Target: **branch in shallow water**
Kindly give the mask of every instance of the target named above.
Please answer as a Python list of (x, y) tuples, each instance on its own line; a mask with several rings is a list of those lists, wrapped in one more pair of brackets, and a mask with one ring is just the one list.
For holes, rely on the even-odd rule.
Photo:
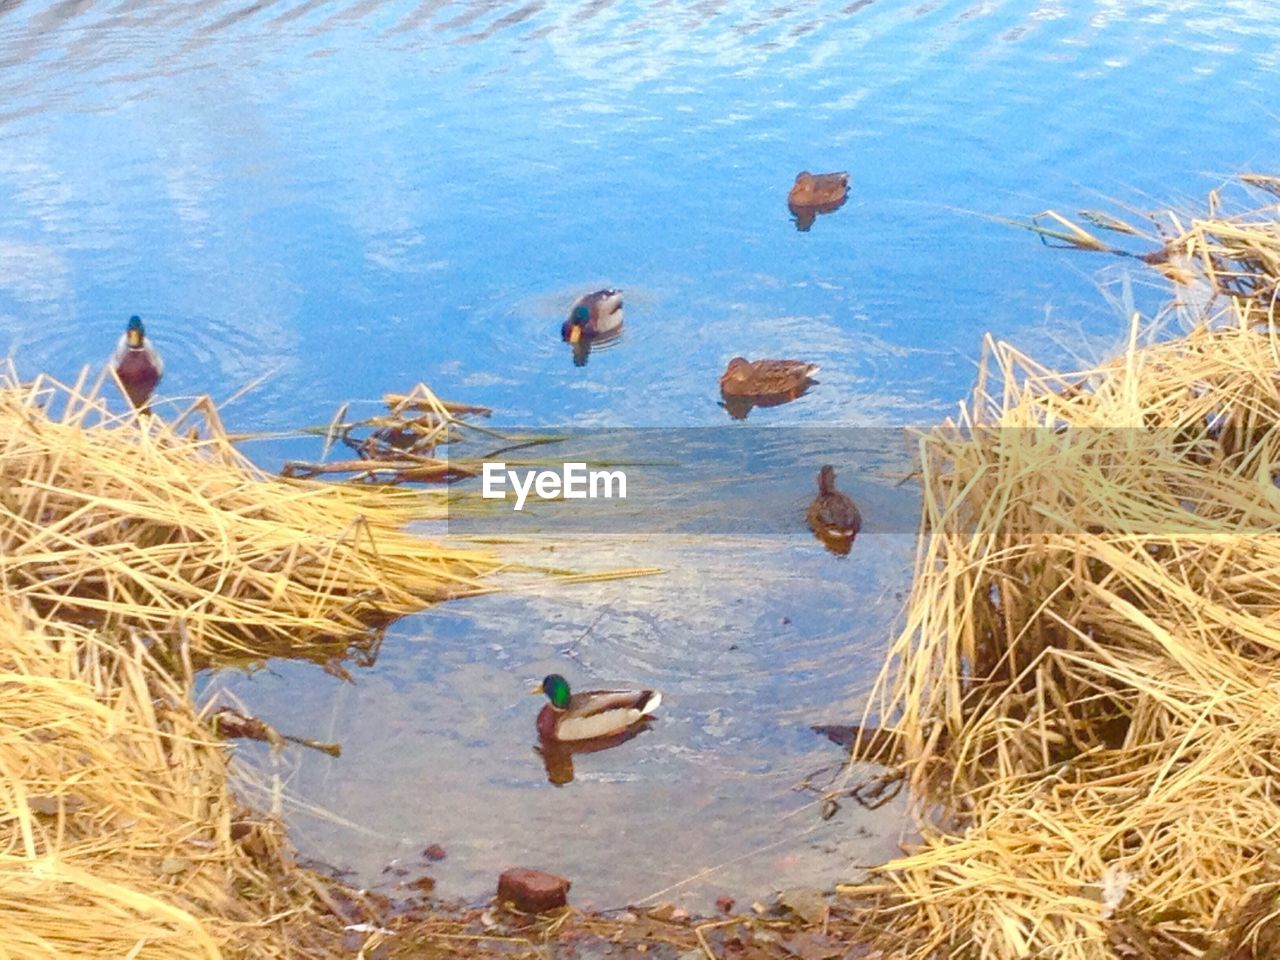
[(476, 475), (478, 471), (473, 467), (445, 461), (409, 459), (399, 460), (373, 460), (358, 459), (321, 463), (310, 463), (302, 461), (288, 461), (281, 470), (282, 476), (294, 478), (309, 479), (317, 476), (341, 473), (357, 473), (356, 479), (372, 478), (373, 473), (392, 473), (391, 482), (413, 481), (424, 482), (442, 482)]
[(282, 733), (275, 728), (261, 720), (227, 708), (221, 708), (211, 716), (212, 727), (218, 734), (228, 739), (248, 739), (269, 743), (273, 746), (280, 746), (286, 741), (321, 751), (333, 757), (339, 757), (341, 753), (341, 744), (320, 742), (311, 739)]

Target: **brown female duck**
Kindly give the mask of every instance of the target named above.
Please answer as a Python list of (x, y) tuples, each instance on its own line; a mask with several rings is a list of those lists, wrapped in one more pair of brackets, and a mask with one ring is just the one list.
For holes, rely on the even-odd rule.
[(862, 520), (859, 510), (851, 498), (835, 488), (835, 471), (831, 465), (823, 465), (818, 476), (818, 494), (807, 509), (808, 526), (826, 543), (830, 540), (851, 544), (861, 528)]
[(797, 175), (788, 197), (789, 205), (799, 207), (818, 207), (842, 204), (847, 196), (849, 177), (848, 172), (839, 172), (816, 174), (803, 171)]
[(849, 175), (844, 172), (816, 174), (803, 171), (797, 175), (788, 197), (788, 206), (795, 218), (797, 229), (807, 231), (818, 215), (833, 212), (843, 205), (847, 198)]
[(811, 378), (819, 369), (818, 365), (799, 360), (785, 359), (780, 360), (766, 359), (751, 361), (739, 356), (731, 359), (719, 381), (722, 394), (728, 397), (764, 397), (797, 396), (811, 385)]

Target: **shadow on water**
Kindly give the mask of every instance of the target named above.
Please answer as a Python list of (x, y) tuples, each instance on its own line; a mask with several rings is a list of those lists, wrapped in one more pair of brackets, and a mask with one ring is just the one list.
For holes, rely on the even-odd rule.
[(612, 736), (577, 742), (555, 742), (543, 740), (534, 748), (541, 756), (547, 775), (548, 782), (560, 786), (570, 783), (574, 777), (573, 757), (615, 748), (631, 740), (652, 726), (652, 720), (647, 718), (639, 724)]
[(793, 390), (784, 393), (738, 396), (726, 394), (722, 391), (720, 405), (734, 420), (745, 420), (755, 407), (768, 408), (779, 406), (799, 399), (820, 382), (810, 377)]
[(593, 352), (608, 350), (621, 345), (626, 333), (625, 327), (613, 333), (602, 335), (589, 339), (581, 339), (570, 347), (575, 367), (584, 367)]
[(818, 216), (833, 213), (846, 204), (846, 198), (842, 197), (839, 201), (827, 204), (805, 205), (789, 204), (789, 209), (793, 216), (793, 221), (798, 232), (808, 232), (816, 220)]

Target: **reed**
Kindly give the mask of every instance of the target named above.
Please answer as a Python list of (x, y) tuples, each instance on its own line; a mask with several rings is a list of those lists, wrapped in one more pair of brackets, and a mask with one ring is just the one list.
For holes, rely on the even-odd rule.
[(323, 910), (304, 874), (293, 865), (276, 824), (248, 820), (226, 791), (228, 751), (201, 720), (188, 696), (190, 678), (166, 673), (141, 641), (109, 642), (93, 630), (44, 619), (0, 599), (0, 685), (5, 703), (0, 747), (0, 953), (15, 960), (108, 957), (181, 958), (325, 956), (340, 939), (337, 920)]
[(1224, 218), (1214, 196), (1207, 218), (1164, 218), (1187, 226), (1162, 236), (1160, 248), (1193, 283), (1207, 283), (1220, 296), (1202, 303), (1193, 331), (1158, 343), (1136, 316), (1124, 354), (1094, 368), (1059, 374), (1005, 343), (986, 340), (975, 394), (954, 420), (917, 437), (924, 501), (914, 583), (903, 630), (893, 643), (867, 709), (891, 732), (857, 754), (894, 766), (913, 790), (920, 840), (845, 892), (874, 900), (872, 929), (885, 956), (916, 958), (1266, 957), (1280, 945), (1276, 885), (1280, 864), (1280, 532), (1280, 344), (1272, 321), (1280, 268), (1280, 219), (1274, 205)]
[[(0, 371), (0, 743), (0, 956), (10, 958), (326, 957), (344, 955), (365, 936), (342, 925), (371, 914), (354, 891), (330, 891), (327, 882), (294, 864), (280, 824), (243, 812), (228, 787), (229, 749), (215, 731), (231, 726), (275, 736), (264, 724), (191, 701), (192, 673), (201, 666), (277, 655), (323, 659), (376, 650), (381, 626), (430, 603), (496, 589), (493, 574), (520, 571), (562, 582), (653, 573), (653, 569), (579, 573), (505, 562), (489, 550), (437, 544), (404, 529), (411, 521), (443, 519), (456, 496), (369, 484), (336, 484), (268, 475), (242, 456), (207, 398), (172, 418), (113, 414), (85, 375), (69, 386), (44, 376), (22, 384), (11, 367)], [(445, 435), (463, 410), (441, 403), (424, 388), (396, 402), (420, 425), (434, 422)]]
[(82, 382), (67, 386), (43, 376), (22, 385), (11, 372), (0, 372), (0, 583), (11, 601), (26, 603), (42, 615), (112, 631), (131, 629), (173, 640), (181, 631), (195, 656), (264, 656), (271, 653), (328, 657), (376, 640), (377, 627), (427, 604), (488, 589), (482, 579), (503, 565), (492, 552), (432, 542), (402, 529), (411, 521), (446, 517), (445, 492), (334, 484), (270, 476), (250, 463), (233, 444), (209, 401), (200, 401), (172, 421), (110, 413), (100, 397)]

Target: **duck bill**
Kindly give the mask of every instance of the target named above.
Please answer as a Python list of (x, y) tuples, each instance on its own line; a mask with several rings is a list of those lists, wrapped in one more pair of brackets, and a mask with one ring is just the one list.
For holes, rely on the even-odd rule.
[(569, 343), (576, 346), (580, 341), (582, 334), (582, 327), (576, 324), (571, 326), (569, 334)]
[(127, 345), (131, 348), (135, 349), (141, 347), (143, 339), (141, 331), (137, 330), (129, 330), (127, 333)]
[(545, 692), (543, 684), (540, 682), (529, 691), (531, 695), (543, 695)]

